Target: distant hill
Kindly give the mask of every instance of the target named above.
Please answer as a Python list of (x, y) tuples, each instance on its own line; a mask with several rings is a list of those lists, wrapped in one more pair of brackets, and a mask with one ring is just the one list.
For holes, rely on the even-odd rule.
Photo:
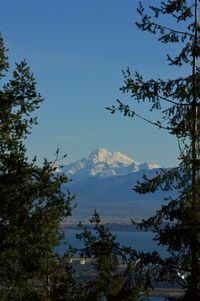
[[(139, 163), (119, 152), (111, 152), (103, 148), (99, 148), (91, 153), (89, 156), (68, 165), (63, 166), (62, 171), (72, 179), (72, 182), (66, 185), (63, 189), (68, 189), (73, 193), (77, 195), (76, 201), (78, 205), (77, 209), (74, 209), (72, 221), (82, 220), (87, 221), (91, 216), (96, 208), (104, 222), (119, 223), (129, 223), (131, 219), (140, 219), (149, 217), (160, 207), (163, 202), (163, 199), (166, 193), (159, 191), (153, 194), (140, 195), (133, 191), (133, 188), (138, 180), (141, 181), (144, 173), (149, 177), (153, 177), (159, 170), (160, 166), (154, 163)], [(62, 172), (58, 168), (57, 172)]]

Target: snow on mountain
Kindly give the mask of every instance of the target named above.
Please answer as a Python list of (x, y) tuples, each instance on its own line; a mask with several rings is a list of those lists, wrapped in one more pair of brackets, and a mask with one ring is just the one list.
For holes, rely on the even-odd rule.
[(100, 162), (105, 162), (109, 165), (113, 165), (114, 166), (119, 163), (121, 163), (127, 165), (128, 165), (134, 162), (132, 159), (125, 155), (119, 152), (111, 152), (107, 150), (104, 148), (98, 148), (89, 155), (88, 158), (90, 160), (95, 164), (97, 164)]
[(161, 168), (161, 166), (157, 164), (153, 163), (143, 163), (141, 164), (140, 165), (140, 170), (150, 170), (154, 169)]
[(67, 191), (69, 189), (71, 193), (76, 195), (77, 208), (73, 211), (73, 215), (72, 219), (75, 221), (82, 220), (88, 220), (96, 209), (104, 219), (104, 221), (113, 222), (121, 222), (126, 223), (132, 218), (140, 220), (146, 217), (150, 217), (160, 206), (164, 197), (166, 197), (166, 193), (159, 191), (153, 194), (141, 195), (136, 193), (133, 189), (137, 182), (142, 180), (144, 173), (151, 179), (159, 170), (160, 166), (153, 163), (140, 163), (120, 152), (113, 152), (109, 151), (104, 148), (98, 148), (86, 157), (73, 163), (66, 165), (62, 168), (62, 172), (69, 176), (72, 181), (63, 186), (63, 191)]
[(114, 176), (125, 175), (142, 170), (149, 170), (161, 167), (156, 164), (151, 164), (145, 163), (141, 164), (135, 161), (124, 154), (120, 152), (111, 152), (103, 148), (98, 148), (86, 157), (80, 160), (70, 164), (63, 167), (62, 171), (74, 180), (81, 180), (91, 176), (96, 176), (105, 177)]

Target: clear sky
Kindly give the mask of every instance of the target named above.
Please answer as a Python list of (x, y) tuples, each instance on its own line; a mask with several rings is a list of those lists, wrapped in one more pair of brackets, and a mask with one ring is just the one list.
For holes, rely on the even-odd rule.
[[(62, 154), (67, 153), (67, 160), (62, 163), (70, 162), (81, 158), (98, 147), (104, 147), (112, 151), (119, 151), (123, 152), (140, 162), (154, 162), (166, 166), (174, 166), (177, 162), (177, 147), (175, 139), (163, 131), (155, 128), (136, 119), (128, 119), (119, 114), (113, 116), (104, 108), (115, 103), (116, 98), (127, 101), (131, 104), (132, 100), (120, 93), (119, 88), (123, 83), (123, 78), (121, 70), (129, 66), (132, 71), (137, 70), (147, 78), (169, 77), (176, 72), (165, 64), (166, 52), (164, 47), (157, 42), (156, 37), (139, 31), (134, 24), (138, 17), (136, 11), (137, 0), (0, 0), (1, 8), (0, 28), (9, 52), (11, 67), (17, 62), (25, 58), (29, 64), (36, 78), (38, 90), (44, 97), (44, 101), (37, 113), (39, 123), (28, 140), (27, 145), (30, 158), (36, 155), (40, 163), (45, 156), (50, 160), (54, 158), (55, 151), (59, 147)], [(142, 104), (139, 112), (150, 117), (146, 105)]]

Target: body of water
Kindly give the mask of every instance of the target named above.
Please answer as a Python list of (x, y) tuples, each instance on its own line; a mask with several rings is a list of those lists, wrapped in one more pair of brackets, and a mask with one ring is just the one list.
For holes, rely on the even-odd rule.
[[(166, 257), (167, 253), (166, 249), (162, 246), (158, 246), (156, 242), (153, 239), (154, 235), (153, 233), (149, 231), (145, 232), (135, 230), (133, 231), (113, 231), (111, 232), (117, 236), (118, 243), (119, 241), (121, 245), (122, 245), (135, 248), (137, 250), (147, 252), (151, 252), (155, 250), (158, 251), (161, 256)], [(65, 237), (68, 242), (74, 247), (78, 248), (82, 248), (84, 244), (80, 241), (76, 239), (75, 235), (80, 232), (79, 230), (71, 229), (65, 229)], [(64, 253), (67, 247), (64, 243), (58, 249), (59, 253)]]
[[(135, 230), (133, 231), (112, 231), (112, 233), (116, 235), (117, 239), (120, 243), (120, 244), (128, 247), (129, 246), (134, 248), (138, 250), (138, 251), (151, 252), (155, 250), (158, 251), (161, 256), (165, 257), (167, 256), (167, 252), (165, 248), (157, 245), (155, 241), (153, 239), (154, 235), (153, 233), (149, 231), (145, 232)], [(83, 247), (83, 243), (80, 241), (76, 239), (75, 235), (81, 232), (77, 229), (78, 230), (72, 229), (66, 229), (64, 230), (65, 234), (65, 239), (74, 247), (78, 248), (78, 249)], [(149, 296), (149, 301), (162, 301), (166, 300), (165, 297), (155, 296), (151, 296), (150, 298)], [(57, 249), (58, 252), (62, 254), (67, 250), (67, 245), (65, 244), (61, 244)]]

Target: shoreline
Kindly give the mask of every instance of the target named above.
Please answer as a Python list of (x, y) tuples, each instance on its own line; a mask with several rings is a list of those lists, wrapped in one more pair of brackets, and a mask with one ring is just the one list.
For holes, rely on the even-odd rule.
[(156, 297), (174, 297), (178, 298), (183, 296), (184, 294), (184, 290), (180, 288), (163, 287), (156, 287), (151, 291), (149, 291), (149, 296)]
[[(136, 225), (132, 224), (114, 223), (103, 223), (101, 224), (108, 228), (109, 228), (110, 231), (118, 231), (135, 232), (151, 232), (151, 230), (150, 229), (146, 231), (142, 230), (143, 229), (138, 229)], [(73, 223), (63, 223), (61, 226), (62, 229), (65, 230), (78, 230), (80, 229), (78, 225), (79, 224)], [(87, 227), (90, 231), (91, 230), (94, 228), (93, 225), (85, 223), (82, 224)]]

